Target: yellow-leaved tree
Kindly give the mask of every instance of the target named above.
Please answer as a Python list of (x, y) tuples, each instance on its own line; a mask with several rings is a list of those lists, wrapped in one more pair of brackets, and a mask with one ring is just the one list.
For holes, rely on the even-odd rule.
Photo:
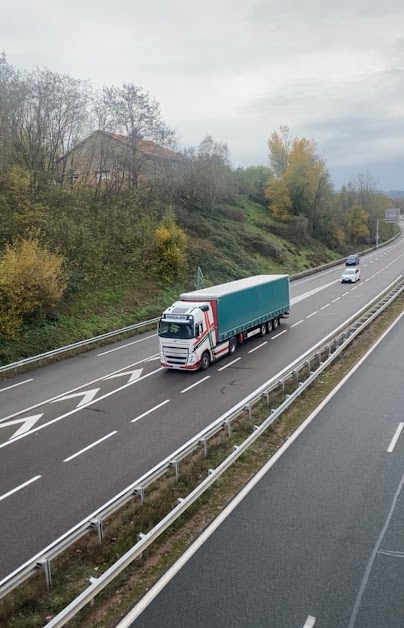
[(362, 238), (369, 234), (368, 221), (368, 213), (364, 210), (362, 206), (357, 203), (353, 203), (349, 209), (345, 212), (345, 222), (347, 235), (347, 239), (355, 243), (357, 243)]
[(186, 259), (187, 235), (180, 226), (176, 224), (175, 215), (173, 208), (168, 208), (165, 212), (161, 224), (155, 231), (155, 238), (156, 269), (160, 278), (166, 281), (172, 281), (180, 278), (184, 271)]
[(329, 175), (325, 161), (316, 154), (317, 147), (315, 141), (304, 138), (292, 137), (288, 127), (282, 126), (279, 133), (274, 131), (268, 142), (270, 164), (275, 177), (268, 184), (266, 188), (266, 194), (271, 212), (277, 217), (284, 221), (290, 220), (291, 216), (305, 216), (311, 222), (311, 226), (315, 225), (317, 216), (324, 204), (324, 198), (330, 188)]
[(291, 218), (292, 202), (287, 183), (284, 179), (271, 179), (267, 185), (265, 191), (266, 197), (270, 204), (271, 211), (276, 217), (285, 222), (286, 222)]
[(57, 305), (64, 293), (67, 283), (67, 275), (64, 269), (64, 257), (53, 253), (41, 243), (36, 235), (27, 239), (18, 239), (13, 244), (8, 246), (0, 259), (0, 334), (6, 337), (14, 337), (20, 329), (23, 321), (33, 316), (42, 316)]

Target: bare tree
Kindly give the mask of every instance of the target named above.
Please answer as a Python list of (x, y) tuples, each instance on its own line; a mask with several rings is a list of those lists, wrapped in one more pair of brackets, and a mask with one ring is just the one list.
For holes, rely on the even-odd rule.
[[(159, 104), (151, 98), (148, 92), (144, 92), (142, 88), (135, 85), (124, 83), (121, 88), (115, 86), (104, 88), (102, 95), (104, 121), (106, 129), (124, 134), (127, 139), (128, 150), (127, 155), (127, 168), (129, 176), (129, 186), (138, 188), (139, 178), (145, 169), (147, 163), (158, 158), (158, 147), (172, 147), (174, 142), (174, 134), (163, 121)], [(146, 153), (142, 148), (142, 142), (146, 139), (154, 144), (154, 152), (153, 145), (149, 145), (150, 150)]]

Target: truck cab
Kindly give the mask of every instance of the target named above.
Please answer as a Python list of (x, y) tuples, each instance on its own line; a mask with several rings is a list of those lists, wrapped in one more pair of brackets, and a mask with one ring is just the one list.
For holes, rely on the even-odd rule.
[(212, 307), (209, 302), (188, 302), (178, 301), (164, 311), (159, 323), (158, 333), (160, 341), (160, 359), (161, 365), (170, 368), (179, 368), (187, 370), (195, 370), (200, 368), (203, 353), (208, 353), (209, 361), (205, 356), (205, 362), (201, 367), (206, 368), (210, 362), (211, 351), (216, 345), (216, 332)]

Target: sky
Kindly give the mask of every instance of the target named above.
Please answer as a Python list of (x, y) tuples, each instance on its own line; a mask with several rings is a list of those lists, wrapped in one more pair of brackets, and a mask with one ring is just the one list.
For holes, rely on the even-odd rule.
[(315, 139), (317, 151), (326, 161), (336, 189), (361, 174), (370, 174), (379, 188), (385, 190), (404, 190), (404, 0), (126, 0), (71, 0), (67, 2), (59, 0), (4, 0), (0, 5), (0, 49), (5, 51), (9, 62), (20, 69), (46, 66), (54, 71), (89, 80), (95, 87), (133, 83), (144, 88), (159, 102), (164, 119), (177, 132), (181, 146), (198, 145), (207, 134), (229, 145), (233, 166), (269, 165), (267, 139), (282, 125), (289, 126), (293, 136)]

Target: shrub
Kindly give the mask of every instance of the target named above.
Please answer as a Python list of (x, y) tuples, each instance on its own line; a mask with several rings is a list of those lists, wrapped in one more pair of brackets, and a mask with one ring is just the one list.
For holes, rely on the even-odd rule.
[(24, 321), (35, 316), (42, 317), (61, 300), (67, 284), (67, 277), (63, 267), (64, 260), (62, 256), (52, 253), (34, 237), (27, 239), (19, 239), (13, 244), (8, 246), (0, 260), (0, 334), (9, 337), (15, 336)]

